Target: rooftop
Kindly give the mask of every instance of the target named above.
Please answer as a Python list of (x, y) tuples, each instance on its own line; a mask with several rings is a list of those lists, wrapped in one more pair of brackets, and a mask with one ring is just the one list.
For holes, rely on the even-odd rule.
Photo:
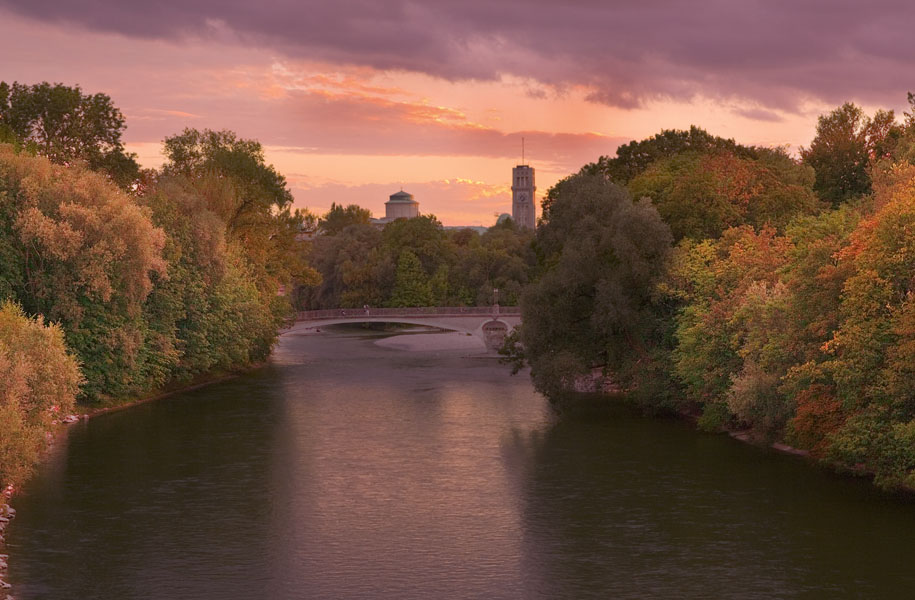
[(418, 204), (418, 201), (414, 200), (413, 195), (408, 193), (402, 190), (394, 194), (390, 195), (388, 203), (413, 203)]

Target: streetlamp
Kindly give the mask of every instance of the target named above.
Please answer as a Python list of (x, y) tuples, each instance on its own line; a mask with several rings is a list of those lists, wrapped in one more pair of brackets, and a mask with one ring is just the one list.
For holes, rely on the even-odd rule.
[(498, 314), (499, 310), (499, 305), (498, 300), (499, 292), (498, 288), (493, 287), (493, 295), (494, 305), (493, 303), (494, 314)]

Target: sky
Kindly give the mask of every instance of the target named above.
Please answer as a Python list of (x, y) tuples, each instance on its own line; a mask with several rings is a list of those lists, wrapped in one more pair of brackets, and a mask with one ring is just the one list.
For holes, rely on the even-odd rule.
[(664, 129), (697, 126), (745, 144), (786, 146), (794, 154), (814, 137), (817, 117), (850, 100), (872, 112), (878, 108), (907, 109), (906, 93), (915, 87), (915, 70), (910, 41), (915, 3), (831, 0), (641, 0), (524, 0), (262, 0), (0, 0), (0, 81), (58, 82), (109, 95), (126, 117), (125, 143), (145, 167), (162, 164), (161, 141), (187, 127), (231, 130), (264, 144), (267, 160), (286, 176), (298, 206), (322, 215), (332, 202), (362, 205), (382, 217), (387, 196), (402, 189), (414, 194), (422, 212), (436, 214), (445, 225), (490, 225), (511, 206), (511, 168), (520, 162), (523, 137), (526, 163), (535, 168), (538, 197), (559, 179), (634, 139), (644, 139)]

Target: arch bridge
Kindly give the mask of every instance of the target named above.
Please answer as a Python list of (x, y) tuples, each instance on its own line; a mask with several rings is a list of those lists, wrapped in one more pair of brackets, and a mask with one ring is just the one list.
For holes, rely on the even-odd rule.
[(521, 322), (521, 314), (520, 307), (503, 307), (496, 305), (489, 307), (420, 307), (398, 308), (355, 308), (302, 311), (297, 313), (295, 328), (311, 329), (316, 327), (343, 323), (364, 323), (379, 322), (421, 325), (471, 334), (481, 340), (489, 350), (499, 349), (506, 334)]

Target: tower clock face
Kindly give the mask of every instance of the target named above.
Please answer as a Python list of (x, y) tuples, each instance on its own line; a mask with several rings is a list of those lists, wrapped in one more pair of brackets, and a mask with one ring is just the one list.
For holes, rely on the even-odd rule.
[(523, 192), (522, 192), (518, 194), (518, 198), (520, 202), (526, 202), (527, 198), (527, 194)]

